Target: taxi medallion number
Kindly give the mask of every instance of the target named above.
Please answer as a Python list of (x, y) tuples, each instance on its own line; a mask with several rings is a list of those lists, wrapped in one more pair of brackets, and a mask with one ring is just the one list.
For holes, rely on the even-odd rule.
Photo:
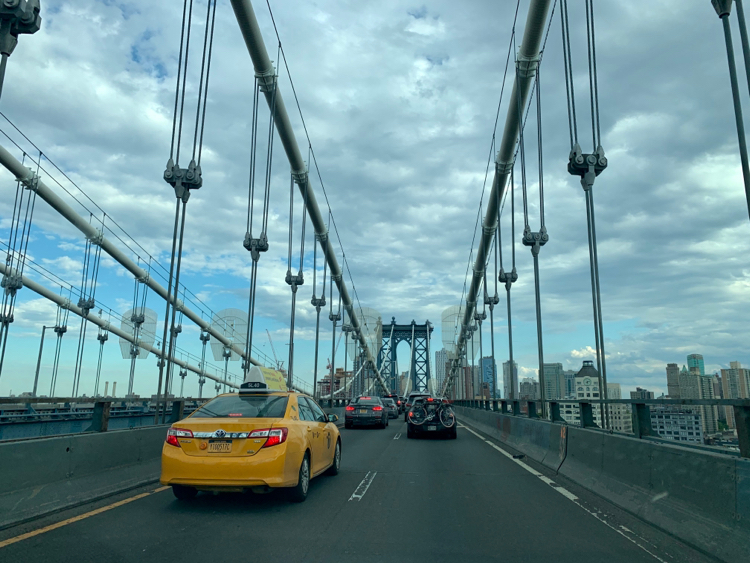
[(231, 453), (232, 447), (232, 442), (230, 441), (210, 440), (208, 446), (208, 453)]

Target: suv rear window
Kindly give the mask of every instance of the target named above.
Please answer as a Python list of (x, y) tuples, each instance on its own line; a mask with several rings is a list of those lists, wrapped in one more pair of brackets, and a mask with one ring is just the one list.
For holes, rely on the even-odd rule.
[(285, 413), (288, 401), (288, 395), (246, 395), (242, 396), (226, 396), (215, 398), (194, 412), (191, 418), (217, 418), (221, 417), (234, 418), (282, 418)]
[(386, 397), (381, 399), (383, 403), (384, 404), (389, 405), (387, 404), (391, 404), (395, 405), (396, 404), (394, 400), (391, 398)]
[(380, 399), (376, 397), (361, 397), (357, 398), (356, 403), (361, 404), (372, 405), (376, 405), (381, 404)]

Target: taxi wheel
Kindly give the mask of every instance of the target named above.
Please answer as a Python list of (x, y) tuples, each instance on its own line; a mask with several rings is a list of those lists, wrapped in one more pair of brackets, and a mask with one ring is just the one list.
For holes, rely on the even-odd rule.
[(326, 471), (326, 475), (333, 476), (337, 475), (339, 473), (341, 460), (341, 443), (337, 439), (334, 455), (333, 463), (331, 467)]
[(305, 453), (299, 472), (298, 484), (289, 490), (290, 501), (298, 503), (303, 502), (306, 500), (308, 494), (310, 479), (310, 471), (309, 454)]
[(179, 485), (173, 485), (172, 490), (175, 497), (180, 500), (188, 500), (192, 499), (196, 497), (198, 492), (196, 488)]

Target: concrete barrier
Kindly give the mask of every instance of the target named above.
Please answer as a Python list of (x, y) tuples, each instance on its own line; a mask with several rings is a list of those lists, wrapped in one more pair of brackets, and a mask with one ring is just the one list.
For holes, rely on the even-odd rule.
[(0, 529), (136, 487), (156, 481), (159, 477), (161, 450), (166, 434), (166, 425), (146, 428), (74, 435), (12, 442), (0, 443)]
[(701, 550), (722, 560), (733, 563), (750, 560), (750, 460), (737, 457), (570, 426), (455, 406), (457, 415), (471, 425), (624, 509)]

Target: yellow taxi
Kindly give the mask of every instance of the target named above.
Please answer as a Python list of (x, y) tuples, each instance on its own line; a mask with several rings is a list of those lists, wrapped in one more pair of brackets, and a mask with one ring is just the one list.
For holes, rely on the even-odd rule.
[(341, 438), (335, 423), (338, 417), (326, 414), (312, 398), (300, 393), (268, 389), (264, 382), (252, 381), (243, 383), (239, 393), (222, 394), (209, 401), (186, 418), (172, 425), (168, 432), (162, 453), (161, 484), (171, 486), (176, 498), (183, 500), (195, 497), (198, 491), (242, 491), (267, 492), (276, 488), (287, 488), (292, 502), (303, 502), (307, 497), (310, 479), (322, 474), (337, 475), (341, 461)]

